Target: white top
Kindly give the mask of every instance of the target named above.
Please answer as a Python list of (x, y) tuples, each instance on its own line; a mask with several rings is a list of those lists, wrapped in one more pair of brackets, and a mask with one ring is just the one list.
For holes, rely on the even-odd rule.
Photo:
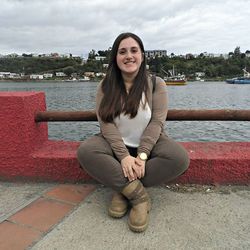
[(136, 148), (139, 146), (141, 137), (151, 118), (152, 113), (148, 103), (146, 103), (145, 108), (146, 109), (143, 109), (143, 105), (145, 102), (145, 92), (144, 94), (143, 92), (141, 101), (138, 110), (137, 114), (134, 118), (130, 119), (129, 115), (124, 115), (123, 113), (119, 116), (114, 119), (114, 122), (120, 132), (125, 145)]

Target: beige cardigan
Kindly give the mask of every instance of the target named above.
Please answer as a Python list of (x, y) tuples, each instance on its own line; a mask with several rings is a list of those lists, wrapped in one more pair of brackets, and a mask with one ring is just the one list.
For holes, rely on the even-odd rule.
[[(156, 85), (153, 93), (153, 88), (152, 79), (149, 80), (148, 97), (149, 106), (152, 112), (152, 116), (150, 121), (148, 125), (144, 131), (140, 141), (140, 145), (137, 149), (137, 153), (144, 152), (149, 156), (152, 149), (162, 133), (164, 133), (164, 126), (166, 119), (168, 109), (167, 106), (167, 94), (166, 85), (163, 79), (156, 77)], [(104, 123), (100, 118), (98, 112), (99, 108), (103, 95), (100, 82), (97, 90), (96, 99), (96, 112), (97, 116), (100, 126), (101, 133), (106, 140), (107, 140), (116, 156), (120, 161), (124, 158), (129, 155), (128, 150), (125, 145), (118, 129), (114, 123)]]

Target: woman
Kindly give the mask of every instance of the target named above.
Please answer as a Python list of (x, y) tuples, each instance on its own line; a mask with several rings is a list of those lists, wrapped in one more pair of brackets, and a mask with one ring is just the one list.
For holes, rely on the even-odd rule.
[(189, 164), (189, 159), (185, 150), (178, 144), (166, 136), (164, 132), (164, 125), (167, 114), (167, 96), (165, 82), (157, 76), (154, 82), (148, 75), (146, 69), (146, 63), (143, 43), (139, 37), (132, 33), (122, 33), (116, 39), (113, 45), (109, 64), (106, 76), (98, 87), (96, 99), (96, 112), (100, 126), (101, 134), (88, 139), (81, 144), (77, 153), (80, 164), (92, 177), (115, 191), (108, 210), (110, 216), (120, 218), (126, 214), (130, 203), (131, 207), (128, 222), (130, 230), (137, 232), (141, 232), (145, 230), (148, 224), (150, 205), (149, 196), (145, 188), (172, 180), (184, 172)]

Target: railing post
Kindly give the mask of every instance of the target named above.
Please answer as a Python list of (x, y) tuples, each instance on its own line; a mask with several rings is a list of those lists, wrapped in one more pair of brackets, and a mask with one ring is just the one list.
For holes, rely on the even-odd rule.
[(40, 92), (0, 92), (0, 117), (1, 121), (0, 138), (0, 177), (8, 176), (12, 173), (22, 172), (25, 168), (25, 166), (30, 165), (30, 154), (44, 142), (48, 139), (48, 132), (47, 123), (36, 123), (34, 117), (35, 113), (38, 111), (46, 111), (45, 97), (44, 93)]

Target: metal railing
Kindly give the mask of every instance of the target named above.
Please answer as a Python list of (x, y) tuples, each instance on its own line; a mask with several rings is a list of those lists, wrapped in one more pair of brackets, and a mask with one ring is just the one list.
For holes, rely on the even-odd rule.
[[(204, 110), (206, 109), (198, 110), (178, 110), (174, 109), (168, 111), (167, 119), (165, 120), (172, 121), (250, 121), (250, 110), (233, 110), (229, 109), (219, 110)], [(97, 121), (96, 113), (95, 110), (89, 110), (85, 111), (40, 111), (35, 114), (35, 122), (52, 122), (65, 121), (63, 122), (70, 121)]]

